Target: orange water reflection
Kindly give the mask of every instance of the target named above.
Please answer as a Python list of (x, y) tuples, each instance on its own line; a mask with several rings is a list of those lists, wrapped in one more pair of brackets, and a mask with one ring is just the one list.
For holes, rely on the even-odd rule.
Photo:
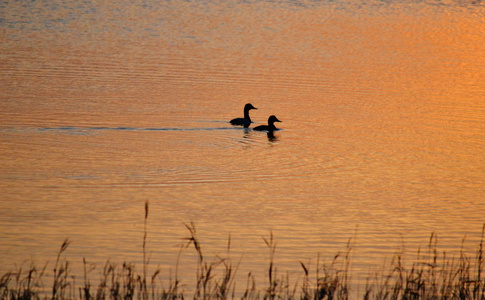
[[(216, 253), (224, 252), (229, 234), (233, 240), (234, 256), (245, 255), (240, 274), (261, 269), (268, 257), (261, 237), (273, 230), (280, 246), (277, 263), (295, 274), (301, 271), (298, 261), (313, 258), (319, 251), (330, 260), (356, 232), (355, 276), (365, 275), (404, 242), (412, 254), (436, 230), (447, 251), (458, 251), (464, 233), (471, 241), (466, 250), (474, 251), (483, 219), (485, 54), (485, 26), (477, 11), (456, 9), (435, 12), (434, 7), (397, 11), (384, 9), (340, 10), (334, 7), (292, 8), (266, 3), (240, 4), (237, 11), (218, 5), (182, 2), (154, 8), (128, 6), (121, 16), (113, 15), (113, 7), (100, 4), (96, 13), (85, 12), (59, 29), (42, 28), (44, 15), (37, 15), (27, 29), (7, 28), (2, 35), (0, 125), (1, 130), (0, 207), (3, 228), (0, 266), (35, 256), (41, 262), (51, 257), (66, 235), (73, 239), (72, 260), (85, 256), (96, 261), (112, 258), (140, 261), (143, 203), (150, 199), (152, 213), (149, 225), (154, 264), (171, 267), (182, 237), (188, 235), (182, 223), (195, 221), (207, 248)], [(252, 102), (258, 109), (253, 116), (261, 124), (273, 113), (284, 122), (272, 142), (266, 135), (229, 129), (226, 121), (239, 115), (245, 102)], [(16, 1), (10, 11), (29, 15)], [(187, 269), (192, 258), (188, 253)]]

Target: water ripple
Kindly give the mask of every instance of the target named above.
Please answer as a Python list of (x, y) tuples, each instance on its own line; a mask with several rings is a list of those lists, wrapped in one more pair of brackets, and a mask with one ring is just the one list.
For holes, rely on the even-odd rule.
[(204, 128), (196, 127), (165, 127), (161, 128), (153, 127), (144, 128), (134, 127), (105, 127), (101, 126), (93, 127), (87, 127), (65, 126), (61, 126), (59, 127), (54, 127), (32, 128), (6, 128), (0, 129), (0, 131), (7, 132), (30, 132), (31, 130), (35, 130), (40, 132), (49, 131), (70, 131), (74, 132), (85, 131), (207, 131), (230, 130), (240, 130), (243, 128), (235, 127), (208, 127)]

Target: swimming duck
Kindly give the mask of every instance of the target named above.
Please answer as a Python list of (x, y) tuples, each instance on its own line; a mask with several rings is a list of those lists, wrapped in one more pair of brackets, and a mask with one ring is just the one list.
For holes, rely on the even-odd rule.
[(243, 126), (246, 128), (250, 127), (251, 121), (249, 114), (249, 111), (252, 109), (257, 109), (252, 104), (248, 103), (244, 106), (244, 118), (236, 118), (231, 120), (230, 122), (232, 125), (236, 125)]
[(263, 131), (267, 131), (272, 132), (277, 130), (279, 129), (275, 127), (274, 123), (276, 122), (280, 122), (282, 121), (278, 120), (276, 116), (272, 115), (268, 118), (268, 125), (261, 125), (254, 128), (254, 130)]

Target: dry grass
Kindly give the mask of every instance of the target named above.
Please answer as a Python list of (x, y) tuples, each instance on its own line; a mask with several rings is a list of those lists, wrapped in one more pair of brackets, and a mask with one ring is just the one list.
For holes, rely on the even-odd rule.
[[(51, 288), (45, 286), (42, 279), (46, 276), (47, 264), (40, 268), (33, 265), (3, 274), (0, 278), (0, 299), (87, 299), (135, 299), (146, 300), (150, 299), (173, 300), (189, 298), (196, 299), (306, 299), (350, 299), (350, 260), (353, 245), (350, 239), (345, 252), (336, 254), (330, 264), (321, 263), (319, 255), (314, 270), (310, 270), (310, 266), (300, 262), (303, 274), (301, 282), (290, 284), (289, 276), (279, 274), (275, 262), (275, 256), (277, 245), (272, 233), (263, 239), (269, 251), (269, 261), (266, 287), (258, 291), (253, 274), (247, 274), (246, 286), (240, 291), (236, 291), (235, 278), (241, 261), (233, 262), (230, 258), (231, 238), (228, 241), (226, 257), (217, 256), (209, 259), (204, 254), (193, 223), (186, 225), (189, 235), (180, 249), (179, 254), (192, 246), (198, 256), (194, 292), (189, 294), (181, 290), (178, 275), (178, 259), (175, 265), (175, 274), (165, 282), (160, 278), (161, 270), (157, 268), (152, 274), (148, 273), (149, 260), (146, 254), (147, 224), (149, 212), (148, 201), (145, 206), (143, 246), (143, 264), (140, 272), (134, 264), (126, 263), (119, 265), (109, 261), (104, 266), (101, 277), (94, 286), (87, 276), (94, 267), (86, 263), (84, 258), (84, 275), (80, 286), (76, 285), (75, 277), (70, 275), (70, 263), (64, 259), (63, 254), (69, 246), (69, 239), (63, 242), (57, 254), (52, 276), (52, 284)], [(418, 250), (417, 260), (408, 268), (404, 266), (402, 253), (395, 254), (390, 265), (374, 276), (368, 279), (365, 291), (359, 298), (368, 299), (485, 299), (485, 281), (483, 274), (485, 263), (483, 244), (485, 231), (485, 224), (482, 229), (482, 237), (474, 257), (469, 257), (462, 251), (459, 257), (449, 257), (437, 250), (437, 237), (432, 233), (426, 251)]]

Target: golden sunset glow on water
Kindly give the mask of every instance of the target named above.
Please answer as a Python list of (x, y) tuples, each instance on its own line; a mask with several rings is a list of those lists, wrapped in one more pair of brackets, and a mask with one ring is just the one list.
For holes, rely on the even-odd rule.
[[(296, 279), (302, 273), (301, 261), (314, 266), (317, 255), (329, 261), (353, 239), (352, 272), (355, 288), (362, 290), (368, 276), (380, 268), (400, 248), (408, 258), (427, 245), (432, 231), (438, 236), (439, 249), (451, 254), (475, 253), (485, 221), (485, 23), (483, 5), (460, 2), (439, 5), (433, 2), (366, 3), (277, 1), (220, 2), (142, 1), (113, 3), (27, 2), (1, 3), (1, 9), (9, 13), (0, 21), (0, 190), (0, 272), (32, 259), (40, 264), (53, 260), (61, 243), (68, 237), (72, 242), (67, 252), (75, 277), (82, 278), (82, 257), (97, 265), (94, 278), (107, 260), (141, 263), (144, 203), (149, 200), (148, 243), (152, 265), (160, 266), (165, 278), (177, 259), (180, 245), (188, 235), (185, 225), (194, 222), (207, 255), (225, 254), (230, 235), (232, 257), (241, 261), (238, 273), (244, 286), (248, 271), (260, 282), (265, 282), (268, 251), (263, 239), (272, 232), (278, 243), (275, 261), (282, 273), (287, 272)], [(187, 249), (180, 257), (180, 273), (187, 287), (193, 282), (196, 254)], [(248, 130), (228, 124), (230, 119), (242, 116), (246, 102), (259, 108), (250, 112), (253, 123)], [(282, 121), (273, 135), (251, 129), (266, 124), (270, 114)]]

